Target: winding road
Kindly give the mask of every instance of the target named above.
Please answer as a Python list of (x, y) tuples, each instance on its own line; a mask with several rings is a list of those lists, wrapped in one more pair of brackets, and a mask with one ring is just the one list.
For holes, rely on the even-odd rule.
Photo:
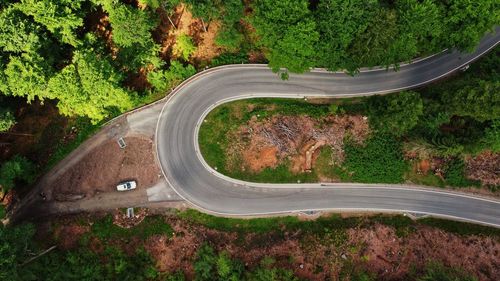
[(331, 73), (318, 69), (302, 75), (290, 75), (289, 81), (282, 81), (264, 65), (232, 65), (209, 69), (194, 76), (183, 83), (169, 96), (160, 115), (156, 131), (156, 142), (158, 157), (165, 177), (170, 185), (181, 197), (203, 211), (215, 214), (238, 216), (260, 215), (312, 210), (398, 212), (408, 212), (480, 223), (500, 227), (500, 201), (466, 194), (413, 186), (380, 184), (374, 185), (360, 184), (259, 184), (235, 180), (222, 175), (207, 165), (201, 156), (198, 144), (198, 130), (206, 115), (216, 106), (229, 101), (254, 97), (308, 98), (315, 97), (352, 97), (395, 92), (424, 85), (460, 69), (496, 46), (500, 40), (500, 27), (495, 34), (486, 36), (473, 54), (463, 54), (456, 52), (445, 52), (401, 67), (397, 72), (383, 69), (365, 70), (355, 77), (340, 73)]

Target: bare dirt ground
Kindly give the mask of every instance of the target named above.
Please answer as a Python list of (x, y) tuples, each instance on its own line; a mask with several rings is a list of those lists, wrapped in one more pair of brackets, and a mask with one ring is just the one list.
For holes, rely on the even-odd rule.
[(147, 188), (155, 184), (158, 180), (160, 171), (155, 161), (153, 147), (153, 143), (151, 139), (137, 136), (124, 138), (128, 146), (124, 149), (120, 149), (116, 141), (111, 140), (102, 144), (93, 150), (80, 161), (70, 168), (53, 183), (54, 188), (53, 193), (57, 201), (58, 197), (63, 198), (74, 195), (85, 195), (86, 198), (94, 196), (97, 192), (111, 192), (116, 190), (117, 183), (127, 180), (136, 180), (139, 189)]
[[(197, 224), (189, 223), (175, 216), (166, 216), (165, 220), (172, 226), (175, 234), (171, 238), (161, 235), (152, 237), (144, 242), (133, 239), (127, 242), (126, 248), (134, 248), (142, 244), (155, 260), (160, 271), (174, 272), (182, 269), (190, 281), (194, 276), (193, 262), (198, 248), (204, 243), (209, 243), (218, 251), (226, 251), (234, 258), (241, 260), (246, 267), (254, 269), (264, 257), (273, 257), (278, 265), (290, 269), (299, 277), (309, 280), (339, 280), (339, 272), (349, 272), (350, 268), (362, 268), (374, 274), (381, 280), (407, 280), (410, 273), (415, 269), (421, 268), (430, 261), (438, 261), (449, 267), (460, 268), (475, 275), (482, 281), (496, 280), (500, 273), (500, 242), (489, 237), (477, 236), (461, 236), (445, 232), (439, 229), (419, 224), (405, 236), (397, 236), (395, 228), (379, 224), (351, 228), (344, 232), (334, 232), (320, 236), (299, 231), (293, 232), (282, 231), (261, 234), (253, 233), (242, 234), (213, 230)], [(69, 218), (55, 230), (58, 243), (66, 249), (78, 247), (78, 238), (89, 229), (78, 225), (76, 218)]]
[(500, 153), (494, 153), (490, 151), (486, 151), (473, 158), (466, 159), (466, 174), (469, 179), (481, 181), (480, 182), (484, 185), (500, 186)]
[(366, 119), (359, 115), (328, 116), (319, 120), (308, 116), (283, 116), (277, 115), (259, 122), (255, 116), (245, 125), (238, 130), (228, 152), (229, 163), (240, 163), (240, 159), (244, 159), (242, 170), (248, 169), (253, 172), (258, 172), (266, 168), (273, 168), (287, 159), (292, 163), (292, 171), (296, 173), (311, 170), (321, 147), (328, 146), (332, 148), (332, 163), (342, 163), (344, 156), (343, 149), (344, 139), (347, 135), (360, 144), (369, 134), (369, 127)]

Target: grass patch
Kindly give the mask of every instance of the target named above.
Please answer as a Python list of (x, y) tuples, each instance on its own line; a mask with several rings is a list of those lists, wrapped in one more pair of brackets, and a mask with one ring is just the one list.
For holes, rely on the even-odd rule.
[(318, 156), (315, 163), (314, 170), (317, 174), (330, 179), (340, 179), (342, 174), (343, 174), (339, 166), (333, 164), (331, 157), (333, 151), (330, 146), (322, 147)]
[(445, 231), (465, 236), (470, 235), (480, 235), (493, 237), (500, 238), (500, 229), (492, 227), (463, 222), (454, 221), (442, 219), (434, 218), (424, 218), (417, 221), (421, 224), (439, 228)]
[(95, 221), (91, 228), (91, 234), (104, 241), (111, 240), (122, 239), (127, 240), (134, 236), (140, 237), (144, 240), (154, 235), (166, 235), (171, 238), (173, 230), (169, 224), (167, 224), (161, 216), (151, 216), (147, 217), (139, 224), (131, 228), (123, 228), (113, 224), (113, 220), (111, 214), (102, 219)]
[(304, 173), (298, 173), (296, 174), (290, 171), (290, 162), (286, 162), (274, 168), (266, 168), (258, 173), (244, 172), (239, 170), (235, 171), (228, 172), (228, 176), (246, 181), (265, 183), (313, 183), (319, 181), (316, 173), (314, 170), (310, 172)]
[(408, 169), (404, 176), (405, 180), (415, 184), (429, 186), (445, 188), (445, 184), (444, 182), (441, 178), (430, 172), (426, 174), (419, 174), (413, 169)]
[(247, 219), (226, 218), (213, 216), (196, 211), (197, 210), (190, 209), (178, 213), (179, 217), (189, 222), (199, 224), (212, 229), (229, 232), (235, 231), (241, 233), (248, 233), (252, 232), (257, 233), (264, 233), (273, 231), (277, 231), (283, 228), (295, 228), (300, 222), (297, 217), (288, 216), (284, 217), (263, 218)]
[(398, 237), (405, 237), (412, 233), (415, 229), (416, 222), (406, 216), (400, 215), (395, 215), (391, 216), (385, 215), (378, 215), (373, 217), (369, 218), (370, 221), (380, 223), (394, 228), (395, 232)]

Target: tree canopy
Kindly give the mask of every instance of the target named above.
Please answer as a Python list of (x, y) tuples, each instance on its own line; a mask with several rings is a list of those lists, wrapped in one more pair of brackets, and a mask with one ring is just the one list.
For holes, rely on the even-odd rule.
[(274, 72), (278, 72), (284, 66), (292, 72), (301, 73), (308, 70), (314, 66), (315, 46), (319, 39), (319, 35), (316, 29), (316, 24), (313, 19), (311, 11), (308, 8), (308, 1), (304, 0), (297, 1), (289, 0), (282, 1), (262, 0), (258, 0), (253, 3), (254, 15), (252, 22), (256, 29), (256, 33), (260, 38), (261, 43), (265, 49), (265, 54), (269, 61), (269, 65)]
[(120, 112), (132, 107), (133, 103), (128, 92), (119, 86), (122, 79), (122, 77), (114, 68), (106, 57), (101, 57), (96, 54), (90, 49), (85, 50), (76, 50), (71, 64), (67, 66), (60, 72), (50, 79), (48, 86), (48, 97), (54, 99), (58, 99), (58, 108), (62, 114), (71, 116), (76, 115), (89, 117), (94, 122), (101, 120), (107, 116), (110, 108), (117, 108)]

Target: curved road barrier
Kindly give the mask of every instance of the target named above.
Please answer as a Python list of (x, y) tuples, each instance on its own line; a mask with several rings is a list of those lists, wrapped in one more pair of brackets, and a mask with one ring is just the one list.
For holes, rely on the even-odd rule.
[(496, 34), (486, 36), (473, 54), (463, 54), (456, 52), (446, 52), (403, 66), (396, 72), (377, 69), (364, 71), (354, 77), (341, 73), (331, 73), (317, 69), (302, 75), (290, 75), (289, 80), (283, 81), (265, 65), (233, 65), (214, 68), (197, 74), (180, 85), (168, 98), (160, 115), (156, 135), (157, 152), (163, 173), (169, 184), (181, 197), (203, 211), (215, 214), (237, 216), (259, 215), (314, 210), (402, 212), (408, 212), (467, 221), (500, 227), (500, 201), (462, 193), (401, 185), (377, 184), (259, 184), (237, 180), (224, 176), (207, 165), (200, 153), (198, 142), (198, 130), (207, 113), (218, 105), (233, 100), (257, 97), (305, 98), (314, 97), (348, 97), (390, 93), (427, 84), (462, 68), (496, 46), (500, 40), (500, 27)]

